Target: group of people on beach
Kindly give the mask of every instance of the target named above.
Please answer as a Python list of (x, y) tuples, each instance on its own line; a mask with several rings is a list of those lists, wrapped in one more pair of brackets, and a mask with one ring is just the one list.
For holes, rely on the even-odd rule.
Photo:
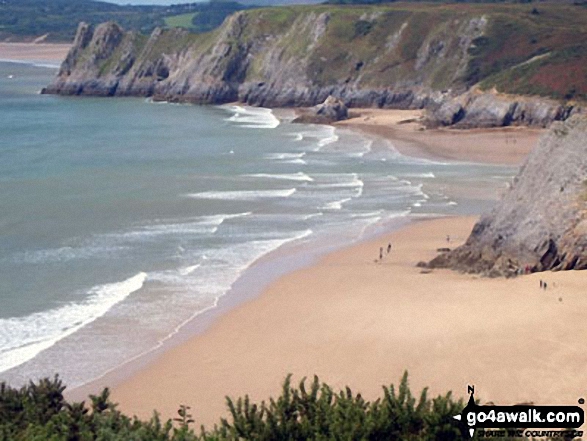
[[(380, 262), (383, 260), (384, 254), (384, 247), (380, 247), (379, 253), (379, 257), (378, 261)], [(388, 255), (391, 251), (392, 247), (391, 243), (388, 243), (386, 250), (386, 255)]]

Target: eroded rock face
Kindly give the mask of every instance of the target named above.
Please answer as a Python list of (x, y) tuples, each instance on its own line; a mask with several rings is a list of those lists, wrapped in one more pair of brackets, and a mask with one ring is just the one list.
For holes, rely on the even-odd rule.
[(453, 251), (439, 255), (427, 265), (432, 268), (451, 268), (466, 272), (479, 273), (491, 276), (511, 276), (528, 268), (532, 271), (587, 269), (587, 116), (576, 115), (563, 122), (556, 122), (531, 153), (515, 179), (511, 188), (491, 213), (484, 215), (475, 226), (466, 243)]
[[(330, 96), (336, 96), (349, 107), (368, 107), (406, 109), (427, 109), (429, 126), (451, 126), (458, 128), (524, 125), (546, 127), (554, 120), (563, 120), (580, 110), (574, 105), (567, 105), (541, 98), (515, 97), (471, 90), (467, 74), (475, 41), (484, 34), (492, 18), (475, 14), (446, 18), (434, 28), (414, 34), (419, 14), (403, 15), (396, 19), (381, 11), (345, 18), (344, 31), (332, 10), (300, 10), (286, 13), (287, 20), (275, 11), (242, 11), (229, 16), (220, 28), (208, 35), (194, 35), (180, 29), (155, 29), (149, 37), (124, 31), (114, 23), (104, 23), (94, 28), (84, 23), (80, 24), (74, 43), (57, 76), (43, 92), (70, 95), (129, 96), (150, 96), (157, 100), (211, 104), (239, 101), (253, 106), (276, 107), (311, 107), (322, 103)], [(338, 120), (341, 114), (324, 115), (325, 120)], [(415, 41), (408, 35), (419, 35)]]
[(546, 127), (553, 121), (566, 120), (572, 113), (580, 113), (582, 110), (572, 105), (564, 105), (556, 101), (543, 98), (529, 97), (510, 97), (490, 92), (470, 91), (456, 97), (447, 99), (438, 107), (430, 110), (427, 116), (427, 124), (432, 127), (445, 126), (452, 126), (456, 128), (482, 128), (501, 127), (515, 125)]

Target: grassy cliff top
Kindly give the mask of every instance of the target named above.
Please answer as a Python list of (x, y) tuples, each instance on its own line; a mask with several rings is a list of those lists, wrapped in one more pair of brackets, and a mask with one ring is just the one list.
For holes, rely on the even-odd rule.
[[(228, 87), (243, 83), (269, 85), (274, 90), (291, 90), (295, 88), (346, 88), (356, 90), (424, 90), (432, 94), (450, 92), (454, 95), (474, 87), (508, 94), (535, 95), (564, 100), (587, 100), (587, 6), (543, 3), (531, 4), (415, 3), (411, 2), (373, 5), (306, 5), (244, 10), (229, 16), (220, 27), (209, 33), (193, 34), (175, 29), (158, 30), (147, 39), (138, 37), (110, 52), (109, 59), (92, 56), (101, 40), (84, 48), (73, 67), (82, 72), (97, 66), (81, 66), (80, 60), (96, 60), (99, 77), (136, 76), (143, 82), (155, 81), (175, 90), (183, 89), (184, 85), (222, 83)], [(133, 59), (133, 68), (124, 68)]]
[[(314, 48), (310, 61), (315, 81), (326, 84), (346, 76), (354, 78), (354, 73), (348, 71), (350, 65), (360, 68), (372, 63), (371, 69), (364, 69), (363, 78), (373, 85), (382, 85), (390, 81), (398, 81), (420, 71), (431, 79), (431, 85), (440, 89), (462, 84), (468, 87), (477, 84), (483, 89), (495, 89), (505, 93), (548, 96), (560, 99), (587, 99), (587, 7), (578, 5), (547, 4), (480, 4), (395, 3), (382, 5), (310, 5), (245, 11), (249, 23), (242, 35), (243, 40), (261, 34), (274, 36), (288, 32), (301, 15), (327, 13), (330, 19), (323, 37)], [(292, 33), (283, 40), (287, 52), (303, 54), (308, 47), (310, 36)], [(454, 62), (461, 58), (457, 53), (465, 50), (470, 58), (460, 73)], [(477, 33), (472, 27), (471, 20), (476, 20), (481, 31)], [(468, 48), (462, 48), (469, 34), (472, 39)], [(398, 46), (390, 55), (389, 47)]]

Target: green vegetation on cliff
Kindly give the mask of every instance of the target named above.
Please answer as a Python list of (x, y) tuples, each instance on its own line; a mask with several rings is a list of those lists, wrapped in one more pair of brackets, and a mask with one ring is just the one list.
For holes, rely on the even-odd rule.
[(86, 0), (1, 0), (0, 5), (0, 40), (25, 40), (47, 35), (47, 41), (72, 41), (78, 24), (82, 21), (93, 24), (97, 24), (108, 21), (115, 21), (126, 29), (149, 34), (156, 26), (182, 27), (194, 32), (203, 32), (211, 30), (220, 25), (226, 16), (246, 7), (236, 2), (219, 0), (201, 3), (181, 4), (166, 6), (129, 5), (123, 6), (102, 1)]

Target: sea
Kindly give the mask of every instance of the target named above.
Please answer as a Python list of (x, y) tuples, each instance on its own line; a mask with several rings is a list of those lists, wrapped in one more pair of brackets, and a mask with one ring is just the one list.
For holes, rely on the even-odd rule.
[(83, 98), (40, 95), (39, 91), (56, 73), (56, 66), (42, 63), (17, 63), (0, 61), (0, 380), (14, 385), (58, 373), (70, 388), (80, 386), (160, 347), (230, 294), (235, 283), (273, 255), (313, 249), (329, 250), (351, 244), (423, 217), (476, 214), (489, 210), (515, 173), (515, 167), (423, 159), (401, 155), (389, 141), (330, 126), (292, 124), (288, 116), (278, 119), (272, 110), (233, 105), (203, 106), (156, 103), (140, 98)]

